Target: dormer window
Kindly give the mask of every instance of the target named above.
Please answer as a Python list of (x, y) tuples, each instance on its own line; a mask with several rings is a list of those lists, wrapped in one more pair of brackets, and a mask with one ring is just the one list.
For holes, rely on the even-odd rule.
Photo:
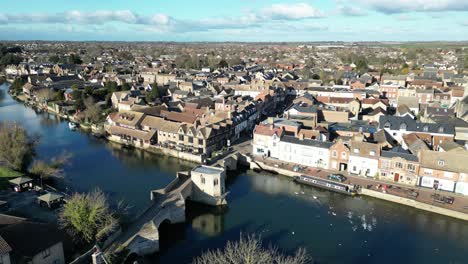
[(401, 123), (400, 126), (400, 130), (406, 131), (407, 130), (407, 126), (406, 123)]
[(444, 133), (444, 127), (439, 127), (438, 132), (440, 133)]
[(445, 165), (445, 161), (443, 160), (438, 160), (438, 166), (444, 166)]
[(390, 128), (391, 126), (390, 122), (386, 122), (384, 125), (384, 128)]
[(373, 156), (377, 155), (376, 154), (376, 152), (374, 151), (370, 151), (370, 155)]
[(423, 127), (423, 131), (426, 132), (428, 131), (428, 126), (427, 125)]

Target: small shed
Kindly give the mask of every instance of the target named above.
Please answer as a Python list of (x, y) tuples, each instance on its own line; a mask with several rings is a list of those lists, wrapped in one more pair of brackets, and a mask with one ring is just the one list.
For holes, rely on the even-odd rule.
[(63, 203), (63, 195), (62, 195), (55, 193), (50, 192), (40, 196), (37, 198), (38, 200), (39, 205), (41, 206), (45, 205), (50, 208), (55, 208), (59, 206)]
[(21, 192), (33, 189), (34, 188), (34, 184), (33, 179), (25, 176), (21, 176), (23, 177), (20, 177), (10, 180), (9, 181), (16, 193), (17, 192)]

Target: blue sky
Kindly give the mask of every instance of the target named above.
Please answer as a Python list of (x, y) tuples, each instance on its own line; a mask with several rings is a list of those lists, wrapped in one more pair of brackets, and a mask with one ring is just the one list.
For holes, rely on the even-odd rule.
[(0, 40), (110, 40), (139, 41), (421, 41), (444, 40), (468, 40), (468, 0), (319, 0), (309, 1), (277, 0), (201, 0), (197, 1), (183, 0), (116, 0), (108, 1), (90, 0), (68, 1), (61, 0), (21, 1), (0, 0)]

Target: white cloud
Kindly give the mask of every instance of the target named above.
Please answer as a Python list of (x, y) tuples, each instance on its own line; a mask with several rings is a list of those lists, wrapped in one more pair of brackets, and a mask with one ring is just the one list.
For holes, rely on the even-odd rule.
[(389, 14), (397, 13), (414, 12), (423, 12), (430, 11), (434, 12), (453, 11), (468, 11), (468, 0), (355, 0), (355, 2), (361, 4), (361, 6), (368, 8), (373, 9), (377, 11)]
[[(280, 4), (274, 4), (268, 7), (256, 11), (250, 10), (243, 10), (239, 16), (215, 17), (210, 17), (194, 20), (182, 19), (178, 19), (165, 14), (141, 15), (135, 12), (128, 10), (118, 10), (114, 11), (106, 10), (99, 10), (91, 12), (85, 12), (76, 10), (54, 13), (32, 13), (14, 14), (0, 13), (0, 24), (52, 24), (75, 25), (108, 25), (116, 23), (126, 24), (128, 26), (137, 26), (146, 25), (141, 29), (153, 32), (171, 32), (175, 33), (198, 32), (227, 29), (244, 29), (265, 26), (269, 25), (275, 21), (299, 21), (314, 18), (322, 17), (323, 13), (319, 10), (305, 3), (299, 3), (290, 5)], [(312, 26), (310, 30), (316, 30)]]
[(337, 8), (338, 13), (347, 16), (366, 16), (367, 14), (368, 13), (364, 10), (360, 8), (352, 6), (339, 5)]
[(102, 10), (91, 12), (84, 12), (76, 10), (69, 11), (56, 13), (37, 13), (15, 14), (0, 14), (0, 19), (3, 23), (16, 24), (39, 23), (51, 23), (74, 24), (101, 24), (113, 22), (119, 22), (129, 24), (146, 24), (153, 25), (168, 24), (172, 18), (164, 14), (155, 14), (151, 17), (141, 16), (129, 10), (120, 10), (114, 11)]
[(275, 20), (295, 20), (315, 18), (319, 18), (325, 16), (320, 10), (315, 8), (308, 4), (304, 3), (298, 3), (296, 4), (273, 4), (272, 6), (262, 9), (261, 14), (267, 18)]

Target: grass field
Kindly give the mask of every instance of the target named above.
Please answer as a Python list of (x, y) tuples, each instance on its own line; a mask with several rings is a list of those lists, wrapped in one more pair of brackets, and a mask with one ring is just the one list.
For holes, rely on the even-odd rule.
[(8, 189), (9, 185), (8, 181), (11, 179), (22, 176), (23, 174), (23, 173), (16, 171), (10, 169), (6, 167), (0, 166), (0, 190)]

